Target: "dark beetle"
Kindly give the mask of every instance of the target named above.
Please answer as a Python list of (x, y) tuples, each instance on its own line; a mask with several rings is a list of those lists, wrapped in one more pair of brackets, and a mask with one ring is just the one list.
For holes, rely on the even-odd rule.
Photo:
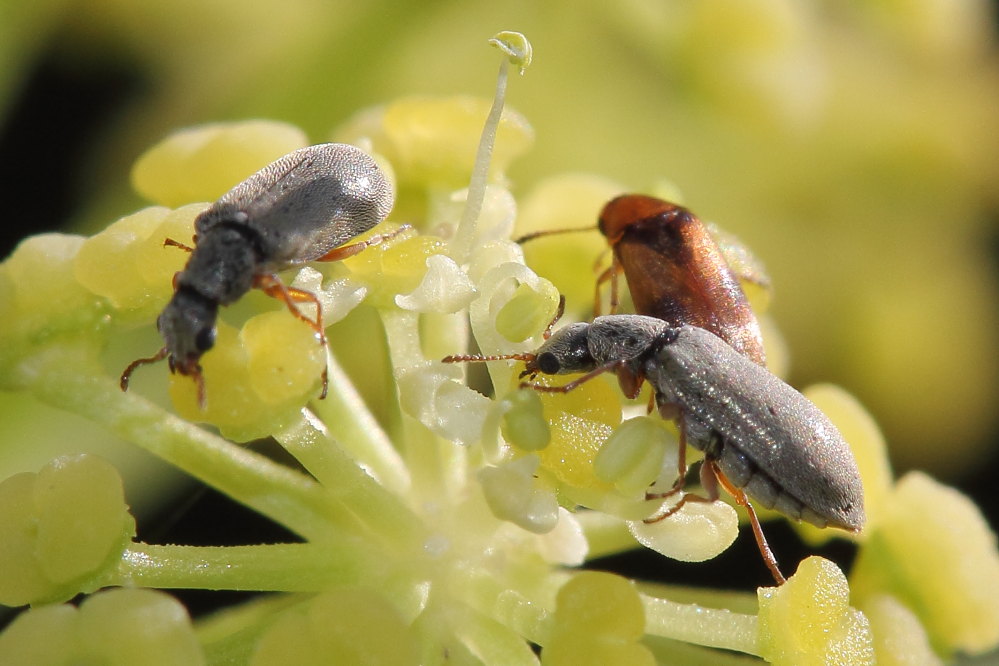
[[(857, 532), (864, 526), (863, 488), (853, 454), (835, 426), (810, 400), (712, 333), (693, 326), (671, 327), (660, 319), (639, 315), (611, 315), (596, 318), (592, 323), (573, 323), (552, 334), (535, 353), (511, 356), (527, 363), (522, 375), (586, 373), (564, 386), (521, 385), (548, 392), (568, 392), (603, 372), (615, 372), (624, 393), (634, 399), (645, 380), (652, 385), (661, 416), (678, 421), (681, 435), (679, 480), (671, 491), (647, 496), (651, 499), (665, 497), (683, 490), (686, 442), (705, 453), (701, 477), (711, 499), (717, 499), (717, 480), (747, 509), (761, 553), (778, 583), (784, 581), (743, 490), (763, 506), (821, 527), (834, 526)], [(671, 510), (647, 522), (659, 520), (678, 510), (685, 501), (702, 499), (687, 494)], [(505, 357), (453, 356), (443, 361), (493, 360)]]
[[(591, 323), (572, 324), (554, 333), (536, 352), (534, 361), (528, 361), (525, 375), (615, 372), (627, 396), (635, 398), (644, 380), (652, 384), (662, 416), (678, 420), (688, 443), (718, 462), (720, 469), (736, 487), (743, 488), (763, 506), (823, 528), (828, 525), (856, 531), (864, 525), (863, 493), (856, 462), (837, 428), (810, 400), (765, 369), (733, 352), (732, 348), (711, 332), (689, 326), (671, 328), (659, 319), (637, 315), (612, 315), (599, 317)], [(588, 376), (563, 387), (539, 387), (562, 392), (578, 386)]]
[[(377, 225), (390, 213), (394, 198), (393, 189), (371, 156), (351, 145), (327, 143), (299, 149), (275, 161), (234, 187), (195, 219), (194, 248), (169, 239), (165, 242), (192, 252), (185, 268), (174, 276), (175, 293), (156, 322), (165, 344), (153, 357), (136, 360), (124, 370), (119, 384), (127, 391), (130, 375), (137, 366), (167, 358), (171, 371), (191, 376), (197, 384), (199, 403), (204, 406), (205, 396), (200, 357), (214, 345), (218, 306), (232, 304), (254, 286), (285, 302), (292, 313), (312, 326), (321, 342), (326, 343), (318, 299), (309, 292), (285, 286), (275, 272), (312, 261), (332, 261), (350, 257), (369, 245), (384, 239), (376, 236), (366, 242), (343, 246), (346, 242)], [(302, 314), (294, 303), (307, 301), (316, 304), (318, 314), (315, 321)]]

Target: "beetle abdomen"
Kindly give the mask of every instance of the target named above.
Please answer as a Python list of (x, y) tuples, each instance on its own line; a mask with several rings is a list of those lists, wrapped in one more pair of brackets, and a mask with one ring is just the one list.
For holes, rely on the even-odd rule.
[(856, 461), (838, 430), (813, 403), (774, 375), (739, 354), (718, 337), (700, 328), (683, 326), (673, 342), (666, 343), (645, 367), (647, 377), (663, 395), (659, 401), (679, 406), (687, 426), (689, 443), (715, 459), (726, 476), (765, 506), (772, 501), (772, 507), (790, 517), (803, 519), (818, 525), (828, 524), (855, 530), (864, 526), (863, 490)]
[[(754, 464), (752, 460), (735, 446), (720, 440), (719, 451), (708, 455), (717, 462), (719, 468), (732, 484), (742, 489), (758, 504), (768, 509), (772, 509), (784, 515), (797, 520), (802, 520), (821, 528), (830, 525), (846, 529), (855, 530), (862, 528), (863, 522), (851, 518), (850, 506), (837, 506), (835, 511), (817, 511), (800, 498), (793, 495), (783, 486)], [(817, 503), (826, 510), (831, 505), (827, 502), (823, 501)], [(822, 478), (812, 480), (822, 482)]]

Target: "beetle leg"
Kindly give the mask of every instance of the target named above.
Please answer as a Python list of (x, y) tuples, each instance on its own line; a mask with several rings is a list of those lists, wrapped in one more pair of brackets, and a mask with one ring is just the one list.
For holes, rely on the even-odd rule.
[[(714, 474), (706, 473), (707, 467), (702, 463), (700, 474), (702, 485), (707, 493), (707, 497), (694, 494), (685, 494), (673, 506), (654, 516), (643, 520), (648, 525), (665, 519), (679, 511), (688, 501), (695, 502), (714, 502), (719, 498), (718, 485), (714, 479)], [(646, 492), (645, 499), (650, 500), (665, 499), (682, 491), (684, 487), (687, 473), (686, 457), (687, 441), (685, 421), (680, 418), (680, 428), (677, 478), (671, 489), (662, 493)]]
[(193, 369), (189, 374), (195, 382), (196, 386), (197, 399), (199, 408), (203, 411), (206, 409), (206, 393), (204, 377), (200, 365), (195, 365)]
[(736, 487), (724, 475), (718, 467), (716, 460), (704, 461), (710, 467), (718, 481), (733, 497), (737, 503), (746, 509), (757, 543), (763, 559), (778, 585), (782, 585), (786, 580), (780, 571), (775, 557), (767, 542), (755, 511), (751, 505), (744, 491)]
[(695, 494), (687, 493), (672, 506), (664, 511), (654, 516), (643, 519), (643, 523), (648, 524), (653, 524), (661, 521), (675, 514), (688, 502), (712, 503), (718, 498), (713, 499)]
[(553, 393), (567, 393), (577, 388), (584, 383), (606, 372), (612, 371), (616, 372), (619, 366), (626, 365), (621, 361), (615, 360), (606, 363), (588, 372), (577, 379), (564, 385), (558, 386), (548, 386), (526, 382), (521, 382), (520, 388), (530, 388), (540, 392)]
[[(684, 494), (676, 503), (664, 511), (649, 518), (642, 519), (645, 524), (652, 524), (661, 521), (675, 514), (688, 502), (711, 503), (718, 500), (719, 496), (717, 483), (712, 479), (706, 481), (705, 477), (710, 477), (714, 474), (705, 473), (706, 468), (702, 462), (701, 479), (708, 496), (704, 496), (690, 493)], [(680, 476), (672, 489), (659, 495), (646, 493), (646, 499), (663, 499), (681, 491), (684, 487), (685, 475), (685, 469), (684, 474)], [(680, 460), (684, 460), (685, 456), (681, 455)]]
[[(327, 340), (325, 334), (321, 304), (316, 295), (311, 292), (293, 287), (288, 287), (274, 274), (264, 274), (254, 277), (254, 286), (260, 289), (270, 296), (283, 301), (293, 315), (306, 323), (315, 331), (321, 345), (327, 348)], [(296, 303), (311, 302), (316, 306), (316, 319), (312, 320), (298, 309)], [(321, 377), (322, 387), (320, 399), (325, 399), (328, 391), (328, 370), (324, 367)]]
[(321, 374), (321, 378), (322, 386), (320, 397), (318, 398), (322, 400), (326, 398), (328, 393), (328, 384), (329, 380), (328, 375), (328, 367), (324, 367)]
[[(683, 490), (687, 473), (686, 456), (687, 443), (686, 438), (686, 429), (681, 421), (679, 438), (678, 461), (677, 478), (673, 485), (668, 491), (662, 492), (651, 492), (647, 491), (645, 495), (645, 500), (665, 499)], [(717, 493), (715, 489), (715, 499), (717, 499)], [(670, 512), (675, 512), (677, 506)]]
[(397, 229), (388, 233), (375, 235), (364, 241), (335, 248), (326, 254), (315, 259), (315, 261), (321, 261), (325, 262), (342, 260), (358, 254), (369, 246), (373, 246), (394, 238), (404, 232), (412, 229), (412, 225), (404, 224)]
[(624, 395), (629, 399), (636, 399), (645, 380), (644, 374), (637, 373), (624, 362), (618, 362), (615, 372), (620, 387)]
[(619, 298), (619, 279), (621, 271), (621, 266), (617, 259), (616, 255), (612, 256), (610, 281), (609, 310), (609, 314), (616, 314), (620, 303)]
[[(322, 309), (318, 298), (311, 292), (293, 287), (287, 287), (275, 274), (263, 274), (255, 276), (253, 286), (260, 289), (270, 296), (284, 302), (293, 315), (310, 325), (319, 337), (322, 344), (326, 344), (322, 314)], [(299, 310), (296, 303), (311, 302), (317, 307), (316, 320), (310, 318)]]
[(163, 242), (163, 247), (176, 247), (188, 252), (193, 252), (194, 248), (185, 244), (179, 242), (171, 238), (166, 238)]
[(600, 306), (601, 298), (600, 294), (603, 283), (610, 282), (608, 307), (609, 309), (609, 314), (616, 314), (619, 304), (619, 276), (621, 271), (621, 267), (617, 260), (616, 256), (612, 256), (611, 265), (599, 274), (596, 281), (594, 300), (594, 317), (601, 316), (601, 310)]

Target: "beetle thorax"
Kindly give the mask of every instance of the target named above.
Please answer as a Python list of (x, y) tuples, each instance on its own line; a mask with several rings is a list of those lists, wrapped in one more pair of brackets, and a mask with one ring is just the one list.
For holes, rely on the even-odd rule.
[(219, 304), (226, 305), (233, 303), (250, 289), (260, 268), (260, 252), (257, 246), (254, 230), (244, 225), (218, 223), (199, 234), (197, 244), (187, 264), (176, 280), (178, 287), (186, 287)]
[(610, 315), (596, 318), (589, 326), (588, 343), (590, 352), (598, 365), (615, 360), (625, 362), (637, 361), (642, 357), (653, 352), (657, 341), (669, 328), (665, 322), (654, 318), (635, 315)]

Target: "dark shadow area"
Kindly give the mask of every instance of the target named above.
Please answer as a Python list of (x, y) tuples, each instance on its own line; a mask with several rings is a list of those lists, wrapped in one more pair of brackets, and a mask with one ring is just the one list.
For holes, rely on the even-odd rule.
[(145, 80), (134, 59), (113, 57), (106, 52), (89, 57), (79, 50), (69, 52), (59, 46), (62, 40), (57, 32), (24, 79), (19, 94), (15, 95), (6, 117), (0, 125), (0, 198), (4, 203), (4, 224), (0, 225), (0, 257), (6, 257), (24, 236), (61, 229), (88, 197), (81, 189), (82, 175), (89, 166), (90, 148), (105, 131), (121, 109), (140, 95), (145, 86)]

